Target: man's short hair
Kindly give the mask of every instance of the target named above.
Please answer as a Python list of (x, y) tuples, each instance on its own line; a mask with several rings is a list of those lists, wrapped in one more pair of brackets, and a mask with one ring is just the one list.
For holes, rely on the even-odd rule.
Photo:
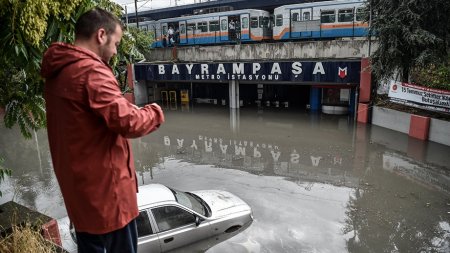
[(75, 38), (88, 39), (93, 35), (101, 28), (105, 29), (106, 33), (109, 35), (115, 32), (117, 25), (119, 25), (122, 29), (122, 24), (120, 20), (116, 16), (109, 12), (105, 10), (98, 7), (96, 7), (81, 15), (77, 21), (75, 27)]

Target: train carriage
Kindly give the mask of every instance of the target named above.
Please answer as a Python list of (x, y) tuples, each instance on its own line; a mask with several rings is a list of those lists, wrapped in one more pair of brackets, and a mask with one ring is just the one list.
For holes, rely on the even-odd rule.
[(239, 10), (206, 14), (163, 19), (156, 21), (146, 21), (139, 24), (140, 28), (145, 30), (154, 32), (156, 40), (151, 47), (165, 47), (175, 45), (185, 46), (190, 45), (225, 44), (241, 42), (254, 42), (266, 40), (270, 40), (272, 35), (272, 29), (270, 25), (270, 15), (268, 11), (249, 9)]
[(324, 38), (329, 39), (347, 37), (358, 37), (367, 36), (368, 32), (368, 24), (363, 21), (366, 14), (364, 6), (365, 2), (361, 0), (353, 0), (345, 1), (339, 0), (337, 1), (328, 1), (309, 3), (286, 5), (274, 9), (274, 15), (273, 38), (275, 40), (317, 39)]

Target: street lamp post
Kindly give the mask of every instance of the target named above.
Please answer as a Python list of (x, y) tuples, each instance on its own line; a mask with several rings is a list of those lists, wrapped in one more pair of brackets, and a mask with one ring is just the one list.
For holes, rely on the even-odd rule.
[(125, 11), (126, 25), (128, 26), (129, 21), (128, 20), (128, 14), (127, 9), (127, 5), (123, 6), (125, 7)]
[(138, 14), (137, 1), (137, 0), (134, 1), (135, 5), (135, 11), (136, 23), (136, 27), (139, 28)]

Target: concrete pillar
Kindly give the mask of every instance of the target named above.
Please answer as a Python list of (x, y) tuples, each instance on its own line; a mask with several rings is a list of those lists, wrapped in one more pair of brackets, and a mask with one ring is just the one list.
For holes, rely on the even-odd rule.
[(360, 103), (369, 103), (371, 99), (371, 83), (372, 79), (371, 66), (369, 58), (363, 58), (361, 61), (360, 83), (359, 100)]
[(368, 139), (370, 135), (370, 132), (365, 124), (356, 123), (358, 124), (355, 127), (354, 138), (353, 142), (354, 150), (353, 167), (355, 171), (356, 174), (361, 175), (360, 173), (356, 173), (356, 170), (360, 170), (365, 171), (367, 162), (368, 162), (368, 156), (367, 158), (368, 152)]
[(363, 123), (368, 123), (370, 119), (369, 118), (370, 111), (371, 89), (372, 74), (371, 71), (371, 64), (369, 58), (362, 58), (361, 63), (360, 83), (359, 90), (359, 100), (357, 114), (357, 118), (358, 122)]
[(134, 64), (128, 64), (127, 67), (127, 82), (128, 86), (132, 89), (134, 88), (135, 75), (134, 74)]
[(146, 81), (137, 81), (134, 86), (133, 93), (134, 103), (138, 105), (142, 105), (146, 104), (150, 102), (155, 102), (153, 101), (149, 101), (148, 92), (148, 87)]
[(358, 103), (357, 120), (357, 122), (367, 124), (369, 121), (369, 105), (366, 103)]
[(356, 118), (356, 89), (358, 88), (352, 88), (350, 92), (350, 96), (349, 109), (349, 115), (350, 115)]
[(428, 140), (430, 124), (430, 118), (428, 117), (421, 116), (412, 114), (411, 116), (409, 132), (409, 136), (422, 140)]
[(131, 103), (135, 104), (134, 87), (134, 79), (135, 81), (134, 74), (134, 65), (132, 64), (128, 64), (127, 67), (127, 73), (126, 82), (128, 86), (131, 90), (131, 92), (124, 93), (124, 97)]
[(229, 94), (230, 108), (234, 108), (236, 109), (240, 108), (239, 105), (239, 82), (236, 80), (231, 80), (229, 83)]
[(310, 110), (313, 111), (320, 111), (321, 107), (321, 88), (313, 87), (311, 87), (310, 92)]
[(412, 137), (414, 138), (409, 137), (411, 138), (408, 138), (408, 142), (407, 155), (417, 161), (420, 161), (425, 162), (426, 160), (426, 156), (428, 148), (428, 142), (426, 142), (418, 138)]
[(230, 108), (230, 129), (231, 129), (233, 133), (238, 133), (240, 128), (240, 112), (239, 110), (234, 108)]

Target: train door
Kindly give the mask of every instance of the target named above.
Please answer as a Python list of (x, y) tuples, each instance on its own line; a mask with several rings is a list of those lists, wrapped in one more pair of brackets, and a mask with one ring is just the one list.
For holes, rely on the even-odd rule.
[(240, 16), (238, 15), (234, 15), (236, 16), (228, 16), (228, 39), (231, 41), (238, 41), (240, 38), (240, 27), (241, 29), (240, 20)]
[(229, 41), (229, 34), (228, 17), (226, 16), (221, 16), (220, 19), (220, 40), (223, 41)]
[(187, 26), (187, 36), (186, 43), (189, 44), (195, 44), (195, 39), (196, 23), (194, 21), (190, 21), (193, 23), (188, 23)]
[(161, 35), (162, 47), (167, 47), (168, 43), (167, 33), (168, 29), (168, 24), (166, 23), (161, 23)]
[(301, 20), (300, 16), (301, 18), (300, 12), (301, 14), (301, 9), (291, 9), (290, 12), (290, 18), (289, 22), (290, 28), (289, 26), (290, 34), (290, 38), (299, 38), (301, 30), (299, 26)]
[[(289, 11), (285, 9), (282, 9), (282, 10), (274, 12), (273, 21), (274, 19), (273, 34), (273, 39), (278, 40), (288, 39), (289, 37), (289, 24), (288, 20), (289, 20), (288, 14), (289, 16)], [(253, 29), (253, 17), (252, 16), (250, 23), (250, 25)]]
[(240, 39), (241, 40), (249, 40), (251, 37), (250, 33), (249, 22), (250, 14), (246, 13), (248, 14), (241, 14), (240, 19), (240, 23), (236, 25), (240, 27), (237, 27), (237, 35)]
[(178, 38), (179, 44), (186, 44), (187, 42), (187, 28), (186, 30), (187, 22), (185, 21), (180, 21), (179, 24), (178, 28), (178, 32), (179, 32), (177, 36)]
[(301, 18), (303, 25), (303, 30), (301, 33), (301, 37), (312, 37), (314, 31), (319, 31), (320, 29), (320, 21), (318, 20), (313, 20), (313, 9), (311, 8), (305, 8), (301, 9)]
[(303, 8), (299, 9), (295, 9), (291, 10), (291, 38), (307, 38), (313, 36), (313, 31), (317, 31), (320, 30), (320, 21), (312, 19), (312, 8)]
[(152, 44), (152, 47), (158, 47), (158, 42), (159, 44), (161, 37), (160, 39), (159, 27), (157, 23), (153, 23), (153, 22), (148, 25), (148, 31), (152, 33), (153, 33), (155, 40)]
[(273, 20), (271, 20), (271, 17), (267, 16), (263, 16), (262, 19), (263, 19), (262, 30), (262, 40), (267, 39), (271, 39), (272, 37), (272, 30), (273, 24), (272, 26)]

